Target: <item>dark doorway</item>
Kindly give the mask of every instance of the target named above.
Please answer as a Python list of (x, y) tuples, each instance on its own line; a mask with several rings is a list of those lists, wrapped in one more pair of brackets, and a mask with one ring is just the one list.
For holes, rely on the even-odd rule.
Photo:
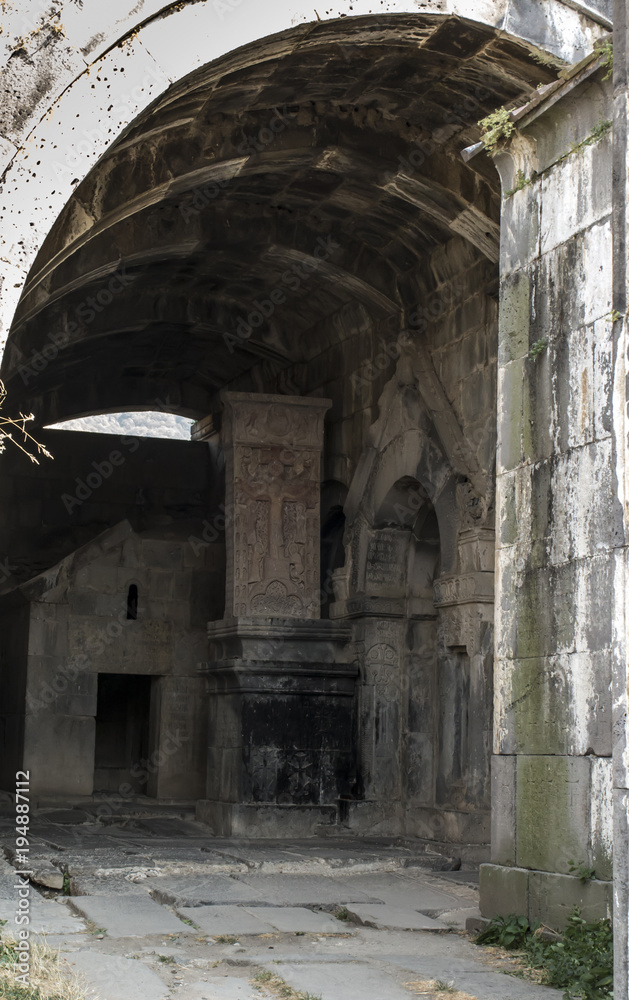
[(147, 763), (150, 752), (150, 733), (151, 677), (139, 675), (99, 674), (98, 678), (95, 753), (94, 791), (118, 791), (122, 784), (128, 784), (136, 793), (147, 794)]

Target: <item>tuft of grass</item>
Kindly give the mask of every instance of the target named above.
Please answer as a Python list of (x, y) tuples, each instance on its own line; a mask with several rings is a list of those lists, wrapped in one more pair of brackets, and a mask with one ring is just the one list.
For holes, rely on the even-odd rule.
[(599, 40), (595, 45), (595, 49), (598, 54), (605, 57), (603, 65), (604, 65), (607, 71), (603, 79), (607, 80), (611, 78), (613, 74), (613, 65), (614, 61), (613, 44), (611, 38), (604, 41)]
[(257, 974), (254, 978), (253, 983), (258, 989), (263, 988), (272, 996), (286, 1000), (322, 1000), (321, 996), (295, 990), (282, 978), (267, 970)]
[(557, 940), (545, 940), (541, 934), (543, 928), (529, 922), (526, 917), (513, 915), (505, 918), (495, 918), (476, 940), (476, 944), (497, 944), (519, 952), (519, 956), (528, 968), (539, 974), (538, 981), (555, 988), (564, 988), (564, 1000), (609, 1000), (613, 995), (613, 940), (611, 924), (607, 919), (588, 923), (581, 917), (580, 910), (575, 907), (568, 920), (566, 928)]
[(487, 153), (491, 155), (495, 153), (499, 143), (510, 138), (516, 129), (515, 123), (512, 121), (511, 112), (504, 107), (501, 107), (489, 115), (478, 122)]
[(166, 964), (176, 964), (176, 960), (174, 956), (159, 954), (156, 959), (161, 963)]
[(522, 169), (518, 169), (515, 181), (515, 186), (511, 189), (505, 190), (505, 197), (510, 197), (533, 183), (537, 176), (537, 174), (534, 170), (531, 176), (527, 178)]
[(36, 943), (31, 940), (30, 961), (30, 985), (24, 986), (17, 979), (16, 963), (18, 959), (15, 940), (3, 938), (0, 942), (0, 997), (4, 1000), (87, 1000), (88, 988), (72, 971), (65, 961), (61, 959), (58, 953), (44, 944)]
[(190, 918), (180, 916), (179, 919), (184, 923), (198, 931), (200, 930), (199, 926), (194, 923)]
[(340, 921), (350, 921), (350, 915), (349, 911), (346, 907), (342, 907), (334, 911), (334, 916)]
[(222, 944), (234, 944), (238, 943), (238, 939), (231, 935), (220, 935), (215, 938), (215, 942)]
[(477, 1000), (477, 998), (469, 994), (457, 990), (453, 982), (447, 983), (441, 980), (422, 980), (406, 983), (406, 988), (410, 990), (418, 997), (427, 997), (431, 1000)]

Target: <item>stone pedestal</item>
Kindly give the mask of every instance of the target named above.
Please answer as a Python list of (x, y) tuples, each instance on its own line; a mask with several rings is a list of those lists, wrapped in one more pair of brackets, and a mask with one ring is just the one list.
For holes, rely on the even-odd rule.
[(355, 782), (355, 681), (357, 673), (349, 651), (350, 629), (319, 618), (320, 472), (324, 414), (330, 404), (328, 400), (222, 392), (220, 414), (202, 425), (205, 438), (223, 452), (225, 465), (226, 574), (225, 618), (208, 624), (209, 656), (204, 670), (209, 682), (209, 721), (207, 798), (198, 804), (198, 815), (220, 836), (307, 836), (337, 822), (339, 801), (351, 795)]

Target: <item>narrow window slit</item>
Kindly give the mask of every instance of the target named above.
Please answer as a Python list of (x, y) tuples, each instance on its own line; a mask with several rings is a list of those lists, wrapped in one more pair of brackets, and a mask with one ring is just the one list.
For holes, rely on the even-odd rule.
[(127, 600), (127, 620), (137, 620), (138, 616), (138, 586), (132, 583), (129, 588)]

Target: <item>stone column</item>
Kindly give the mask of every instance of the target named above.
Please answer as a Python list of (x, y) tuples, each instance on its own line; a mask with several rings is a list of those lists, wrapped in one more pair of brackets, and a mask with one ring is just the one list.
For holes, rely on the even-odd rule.
[(196, 429), (222, 454), (225, 468), (226, 590), (224, 619), (208, 623), (209, 657), (206, 667), (210, 690), (207, 799), (198, 804), (198, 814), (219, 835), (268, 836), (306, 836), (339, 820), (339, 800), (350, 793), (354, 780), (354, 703), (356, 670), (348, 650), (349, 630), (337, 623), (320, 620), (320, 475), (324, 414), (331, 404), (330, 400), (222, 391), (219, 397), (219, 412)]

